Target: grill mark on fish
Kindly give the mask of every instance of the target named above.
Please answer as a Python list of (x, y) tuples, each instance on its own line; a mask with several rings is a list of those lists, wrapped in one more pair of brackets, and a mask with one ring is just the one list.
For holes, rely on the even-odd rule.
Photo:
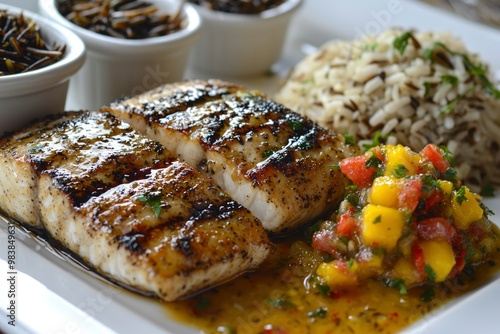
[[(102, 108), (102, 111), (111, 112), (151, 138), (160, 142), (188, 163), (214, 179), (230, 196), (252, 211), (263, 223), (265, 228), (274, 233), (289, 231), (325, 213), (342, 195), (347, 181), (340, 171), (332, 170), (329, 166), (338, 164), (342, 158), (359, 153), (355, 146), (345, 146), (343, 135), (332, 134), (283, 106), (269, 99), (261, 93), (216, 80), (206, 81), (197, 80), (165, 86), (129, 99), (119, 101)], [(165, 107), (170, 100), (176, 101), (187, 90), (203, 90), (205, 86), (211, 89), (216, 86), (229, 90), (227, 94), (217, 95), (183, 107), (178, 102), (172, 103), (177, 107), (169, 109), (143, 109), (143, 105), (161, 100)], [(332, 198), (325, 198), (328, 193)]]
[[(25, 217), (36, 220), (28, 222), (33, 226), (38, 223), (38, 219), (51, 240), (55, 240), (80, 258), (82, 262), (119, 284), (148, 294), (153, 293), (163, 300), (170, 301), (220, 283), (255, 267), (265, 259), (272, 246), (259, 220), (223, 192), (215, 183), (184, 163), (158, 143), (143, 136), (108, 113), (88, 112), (74, 112), (61, 114), (0, 140), (0, 168), (11, 173), (22, 171), (23, 177), (29, 177), (29, 188), (15, 183), (5, 183), (5, 178), (0, 178), (0, 207), (15, 213), (17, 202), (9, 201), (7, 195), (21, 191), (20, 204), (30, 200), (30, 209), (36, 211), (36, 218), (25, 212)], [(143, 199), (148, 194), (159, 195), (154, 203)]]

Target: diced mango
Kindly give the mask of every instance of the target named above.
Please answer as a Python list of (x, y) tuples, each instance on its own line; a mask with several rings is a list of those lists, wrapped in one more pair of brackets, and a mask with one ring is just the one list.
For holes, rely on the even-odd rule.
[(381, 247), (386, 249), (389, 251), (393, 250), (402, 234), (405, 224), (407, 218), (405, 213), (396, 209), (379, 205), (369, 204), (362, 210), (362, 238), (365, 245), (373, 247)]
[(454, 192), (451, 204), (452, 208), (452, 215), (454, 219), (454, 222), (457, 227), (462, 230), (467, 230), (470, 225), (474, 222), (480, 220), (483, 216), (483, 210), (480, 205), (474, 194), (467, 187), (463, 186), (460, 190)]
[(444, 193), (447, 196), (451, 195), (453, 190), (453, 184), (449, 181), (443, 180), (439, 180), (439, 187)]
[(400, 257), (396, 262), (393, 267), (392, 276), (395, 278), (403, 279), (407, 287), (411, 286), (420, 282), (420, 276), (418, 272), (412, 262), (408, 259), (404, 257)]
[(382, 176), (374, 179), (373, 183), (368, 196), (368, 202), (372, 204), (380, 205), (388, 207), (397, 208), (398, 206), (398, 197), (400, 190), (400, 180), (394, 177), (388, 176)]
[(386, 167), (384, 175), (389, 176), (393, 175), (393, 171), (400, 169), (400, 165), (404, 166), (408, 172), (407, 171), (407, 175), (412, 175), (416, 174), (421, 159), (419, 155), (412, 151), (407, 147), (400, 145), (386, 145)]
[(428, 240), (424, 241), (420, 241), (419, 244), (423, 252), (425, 264), (430, 267), (435, 276), (434, 279), (435, 282), (441, 282), (445, 280), (451, 271), (455, 264), (455, 255), (451, 246), (447, 241), (443, 240)]
[(328, 285), (332, 290), (352, 287), (358, 284), (356, 272), (358, 269), (358, 265), (355, 260), (351, 260), (349, 264), (343, 261), (335, 260), (328, 263), (321, 263), (316, 272), (318, 276), (322, 278)]

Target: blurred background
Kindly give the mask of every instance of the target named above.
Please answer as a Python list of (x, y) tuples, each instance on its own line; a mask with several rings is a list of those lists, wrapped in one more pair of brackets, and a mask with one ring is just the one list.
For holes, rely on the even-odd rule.
[(500, 29), (500, 0), (424, 0), (422, 1), (446, 10), (453, 11), (462, 16), (470, 20), (474, 21), (495, 27)]

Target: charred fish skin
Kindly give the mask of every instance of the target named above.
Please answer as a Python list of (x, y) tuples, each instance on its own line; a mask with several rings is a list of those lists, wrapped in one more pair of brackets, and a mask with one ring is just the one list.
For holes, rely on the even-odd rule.
[[(49, 175), (53, 182), (58, 183), (66, 192), (71, 194), (71, 199), (76, 206), (116, 185), (142, 177), (148, 174), (152, 168), (160, 168), (169, 160), (176, 159), (159, 144), (144, 137), (131, 129), (129, 125), (120, 121), (109, 114), (94, 112), (83, 113), (69, 112), (45, 120), (0, 141), (0, 169), (3, 174), (13, 176), (0, 179), (0, 207), (10, 216), (31, 226), (41, 228), (41, 223), (36, 211), (37, 203), (38, 179), (43, 175)], [(19, 206), (26, 206), (26, 210), (22, 210)]]
[[(79, 255), (85, 262), (89, 263), (106, 277), (149, 294), (154, 294), (164, 301), (172, 301), (226, 281), (257, 266), (265, 260), (271, 248), (269, 240), (259, 221), (245, 209), (222, 193), (221, 189), (194, 169), (181, 162), (176, 161), (164, 168), (152, 171), (146, 178), (117, 186), (98, 196), (94, 197), (78, 208), (71, 205), (64, 190), (58, 187), (50, 187), (50, 179), (41, 180), (41, 186), (49, 186), (51, 194), (40, 200), (42, 217), (50, 217), (45, 223), (48, 231), (53, 231), (61, 243)], [(54, 204), (61, 209), (54, 213)]]
[(355, 147), (345, 145), (343, 136), (330, 133), (307, 119), (271, 100), (257, 91), (249, 91), (239, 86), (215, 80), (207, 81), (197, 81), (168, 85), (129, 99), (119, 101), (101, 109), (119, 117), (149, 137), (160, 142), (188, 163), (211, 177), (233, 198), (247, 208), (260, 219), (267, 230), (274, 233), (282, 233), (295, 229), (325, 213), (342, 197), (347, 181), (340, 171), (331, 167), (337, 165), (343, 158), (359, 153)]

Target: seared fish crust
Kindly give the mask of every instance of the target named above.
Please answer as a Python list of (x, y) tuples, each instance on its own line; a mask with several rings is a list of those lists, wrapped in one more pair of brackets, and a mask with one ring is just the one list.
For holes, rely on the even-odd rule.
[(256, 91), (248, 91), (237, 85), (215, 80), (207, 81), (198, 80), (166, 85), (132, 98), (117, 101), (101, 109), (114, 114), (151, 138), (158, 141), (188, 163), (214, 179), (231, 197), (247, 208), (262, 221), (264, 228), (271, 232), (287, 232), (326, 213), (342, 197), (347, 180), (339, 170), (331, 167), (336, 165), (345, 157), (359, 153), (355, 147), (345, 145), (343, 136), (329, 132)]
[[(34, 227), (43, 227), (49, 235), (78, 256), (97, 271), (116, 282), (157, 296), (166, 301), (171, 301), (227, 280), (260, 264), (267, 256), (271, 248), (268, 238), (259, 221), (247, 210), (230, 198), (211, 180), (175, 157), (159, 144), (146, 138), (110, 114), (94, 112), (63, 113), (0, 140), (0, 167), (6, 175), (13, 175), (12, 180), (7, 177), (0, 178), (0, 208), (13, 217)], [(25, 203), (26, 210), (18, 210), (18, 203)]]

